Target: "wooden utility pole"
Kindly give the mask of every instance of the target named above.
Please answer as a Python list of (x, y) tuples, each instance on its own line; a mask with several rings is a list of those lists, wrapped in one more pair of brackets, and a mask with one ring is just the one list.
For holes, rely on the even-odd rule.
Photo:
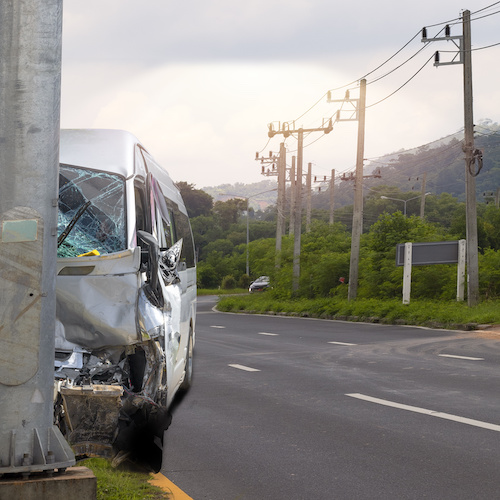
[(311, 206), (312, 200), (311, 185), (312, 163), (308, 163), (308, 170), (306, 180), (306, 201), (307, 199), (306, 208), (306, 232), (309, 233), (311, 229)]
[(292, 155), (292, 163), (290, 171), (290, 181), (291, 185), (290, 192), (290, 205), (289, 228), (289, 235), (293, 235), (295, 228), (295, 209), (296, 187), (296, 177), (295, 173), (296, 167), (296, 157)]
[(282, 237), (285, 231), (285, 216), (284, 211), (286, 183), (286, 149), (284, 143), (280, 143), (280, 151), (278, 163), (278, 185), (277, 208), (277, 218), (276, 241), (276, 255), (275, 264), (276, 268), (280, 268), (281, 259)]
[(296, 168), (296, 180), (294, 216), (294, 242), (293, 265), (293, 276), (292, 287), (294, 293), (299, 289), (300, 268), (300, 256), (301, 236), (302, 214), (302, 173), (303, 151), (303, 129), (299, 129), (298, 132), (297, 163)]
[(334, 201), (335, 179), (335, 169), (331, 169), (330, 187), (329, 185), (330, 193), (330, 214), (329, 223), (332, 224), (334, 223)]
[(424, 171), (422, 179), (421, 194), (420, 215), (420, 219), (424, 219), (425, 208), (426, 188), (426, 172), (425, 173)]
[[(325, 123), (323, 121), (323, 126), (319, 128), (307, 129), (300, 128), (291, 130), (288, 123), (284, 123), (280, 130), (274, 130), (273, 124), (269, 124), (268, 137), (272, 138), (277, 134), (282, 134), (287, 137), (294, 133), (298, 133), (297, 162), (297, 171), (295, 176), (295, 157), (292, 157), (292, 167), (290, 177), (292, 187), (291, 191), (293, 199), (291, 203), (291, 211), (290, 234), (294, 234), (293, 280), (292, 285), (294, 293), (299, 289), (300, 268), (300, 248), (302, 215), (302, 176), (303, 154), (303, 141), (304, 133), (316, 132), (320, 131), (327, 134), (333, 130), (332, 119)], [(293, 217), (293, 225), (292, 222), (292, 215)]]
[(475, 160), (482, 161), (482, 153), (474, 148), (474, 142), (472, 73), (471, 42), (470, 11), (464, 10), (462, 16), (462, 24), (463, 30), (462, 35), (452, 36), (450, 26), (445, 27), (445, 37), (427, 38), (427, 28), (422, 29), (422, 42), (426, 43), (430, 41), (452, 41), (458, 48), (457, 55), (449, 62), (441, 62), (439, 52), (436, 52), (434, 66), (458, 64), (463, 64), (464, 110), (464, 143), (463, 148), (465, 155), (465, 179), (466, 213), (467, 276), (468, 292), (468, 305), (473, 306), (479, 303), (478, 256), (476, 190), (475, 176), (480, 172), (475, 170)]
[(479, 303), (478, 254), (477, 221), (476, 200), (476, 191), (475, 174), (473, 171), (475, 163), (474, 156), (475, 152), (474, 143), (473, 104), (472, 79), (471, 44), (470, 11), (467, 10), (463, 12), (463, 38), (464, 62), (463, 67), (464, 73), (464, 111), (465, 135), (464, 140), (465, 162), (466, 192), (466, 230), (467, 252), (468, 298), (468, 305), (473, 306)]
[(349, 277), (348, 300), (355, 300), (357, 295), (360, 240), (362, 231), (363, 217), (363, 192), (362, 188), (363, 176), (365, 124), (366, 92), (366, 79), (360, 80), (360, 94), (358, 108), (358, 133), (357, 150), (356, 173), (354, 191), (354, 197), (353, 218)]

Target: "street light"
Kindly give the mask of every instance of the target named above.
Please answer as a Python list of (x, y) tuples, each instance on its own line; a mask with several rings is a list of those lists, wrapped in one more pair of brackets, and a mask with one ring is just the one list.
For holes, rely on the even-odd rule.
[(249, 202), (250, 198), (256, 197), (256, 196), (270, 192), (276, 191), (279, 189), (276, 188), (268, 190), (262, 192), (256, 193), (248, 197), (237, 195), (232, 195), (228, 194), (227, 196), (233, 196), (233, 198), (238, 198), (246, 201), (247, 206), (246, 215), (246, 273), (249, 277)]
[[(406, 210), (407, 204), (407, 202), (416, 199), (421, 198), (421, 195), (414, 197), (406, 200), (402, 199), (398, 199), (390, 197), (384, 196), (380, 196), (381, 199), (387, 199), (395, 201), (399, 201), (404, 203), (404, 211), (403, 213), (406, 218), (407, 212), (407, 208)], [(430, 194), (431, 194), (429, 191), (422, 196), (426, 196)]]

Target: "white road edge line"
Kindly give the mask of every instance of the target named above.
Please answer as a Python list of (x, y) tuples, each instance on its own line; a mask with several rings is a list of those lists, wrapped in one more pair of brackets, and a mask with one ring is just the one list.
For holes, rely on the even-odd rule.
[(330, 341), (327, 343), (332, 344), (347, 346), (353, 346), (358, 345), (353, 343), (339, 342), (334, 341)]
[(417, 413), (425, 414), (431, 416), (461, 423), (500, 432), (500, 425), (490, 423), (449, 414), (418, 407), (402, 404), (361, 394), (357, 393), (345, 394), (347, 396), (378, 404), (396, 408)]
[(238, 364), (229, 364), (228, 366), (241, 370), (251, 372), (257, 372), (261, 371), (261, 370), (253, 368)]
[(437, 356), (444, 357), (453, 358), (466, 360), (470, 360), (475, 361), (484, 360), (484, 358), (472, 357), (458, 355), (444, 354), (440, 354)]
[(279, 334), (273, 333), (262, 332), (258, 332), (259, 335), (272, 336), (279, 336)]

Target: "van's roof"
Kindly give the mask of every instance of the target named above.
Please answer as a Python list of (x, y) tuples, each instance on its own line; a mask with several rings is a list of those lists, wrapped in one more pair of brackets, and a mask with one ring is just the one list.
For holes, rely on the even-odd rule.
[[(132, 175), (141, 175), (145, 177), (147, 173), (144, 169), (141, 162), (136, 166), (135, 158), (136, 144), (145, 149), (137, 138), (132, 134), (124, 130), (104, 129), (61, 129), (60, 134), (60, 163), (80, 167), (112, 173), (128, 178)], [(159, 166), (148, 153), (147, 160), (148, 168), (160, 184), (163, 194), (178, 204), (180, 210), (187, 214), (185, 207), (180, 194), (166, 170)], [(135, 168), (140, 168), (140, 171), (135, 171)]]
[(141, 142), (131, 133), (121, 130), (99, 129), (62, 129), (60, 136), (60, 162), (66, 164), (111, 172), (127, 177), (134, 173), (134, 162), (135, 146)]

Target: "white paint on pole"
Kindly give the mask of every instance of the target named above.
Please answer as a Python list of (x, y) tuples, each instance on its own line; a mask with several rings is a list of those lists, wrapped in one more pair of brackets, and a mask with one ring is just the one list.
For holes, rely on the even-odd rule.
[(412, 243), (408, 241), (405, 245), (404, 261), (403, 278), (403, 304), (409, 304), (410, 302), (411, 283), (412, 261)]
[(466, 260), (466, 240), (462, 239), (458, 241), (458, 255), (457, 278), (457, 301), (464, 301), (465, 293), (465, 282)]

